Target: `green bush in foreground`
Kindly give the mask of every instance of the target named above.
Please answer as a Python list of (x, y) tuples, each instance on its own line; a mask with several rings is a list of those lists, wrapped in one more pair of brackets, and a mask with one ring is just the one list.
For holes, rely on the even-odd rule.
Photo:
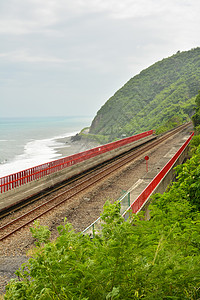
[[(84, 300), (89, 299), (174, 299), (200, 299), (200, 214), (198, 210), (200, 198), (199, 190), (200, 174), (200, 147), (198, 147), (195, 155), (185, 164), (177, 168), (178, 176), (178, 181), (173, 184), (167, 193), (155, 195), (151, 207), (151, 221), (145, 221), (139, 216), (133, 215), (127, 223), (120, 215), (120, 207), (119, 203), (112, 204), (106, 203), (102, 217), (104, 221), (102, 233), (91, 240), (89, 237), (73, 231), (72, 226), (68, 223), (58, 227), (59, 237), (53, 243), (48, 241), (49, 236), (46, 230), (40, 230), (39, 236), (42, 243), (46, 239), (45, 247), (37, 247), (38, 252), (16, 273), (21, 280), (11, 280), (7, 288), (5, 299), (46, 299), (80, 299)], [(40, 238), (43, 231), (45, 235), (45, 239)]]

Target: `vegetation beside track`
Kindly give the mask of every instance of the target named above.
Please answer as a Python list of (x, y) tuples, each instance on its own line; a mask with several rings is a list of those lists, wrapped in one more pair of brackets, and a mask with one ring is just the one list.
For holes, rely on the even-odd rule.
[(37, 222), (32, 229), (32, 234), (38, 241), (32, 258), (17, 273), (19, 280), (11, 280), (7, 288), (5, 299), (105, 299), (198, 299), (200, 295), (200, 268), (199, 264), (200, 256), (200, 170), (199, 163), (200, 159), (200, 147), (194, 143), (193, 157), (184, 164), (176, 168), (177, 174), (177, 180), (164, 195), (157, 194), (153, 198), (153, 202), (151, 206), (151, 221), (144, 221), (141, 214), (130, 218), (129, 222), (125, 222), (119, 212), (119, 203), (105, 205), (102, 217), (105, 223), (101, 235), (91, 240), (88, 236), (84, 236), (80, 233), (75, 233), (71, 225), (67, 223), (58, 227), (59, 236), (55, 242), (49, 242), (50, 233), (47, 227), (39, 227)]

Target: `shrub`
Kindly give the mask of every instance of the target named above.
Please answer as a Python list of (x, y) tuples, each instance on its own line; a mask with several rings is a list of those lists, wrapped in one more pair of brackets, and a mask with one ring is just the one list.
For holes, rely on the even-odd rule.
[[(88, 299), (128, 299), (200, 299), (200, 293), (200, 205), (200, 169), (199, 165), (200, 157), (200, 145), (191, 159), (181, 166), (176, 167), (177, 181), (172, 184), (169, 190), (162, 195), (156, 194), (150, 207), (151, 217), (150, 221), (145, 221), (141, 214), (132, 216), (126, 223), (120, 214), (120, 203), (111, 204), (106, 202), (102, 216), (104, 223), (101, 234), (91, 239), (81, 233), (75, 233), (71, 225), (67, 223), (58, 227), (59, 237), (53, 243), (49, 242), (46, 234), (47, 228), (42, 229), (37, 225), (31, 230), (39, 239), (40, 246), (32, 258), (15, 273), (21, 280), (11, 280), (6, 289), (5, 299), (46, 299), (80, 299), (84, 300)], [(45, 244), (41, 248), (41, 242), (45, 240)]]

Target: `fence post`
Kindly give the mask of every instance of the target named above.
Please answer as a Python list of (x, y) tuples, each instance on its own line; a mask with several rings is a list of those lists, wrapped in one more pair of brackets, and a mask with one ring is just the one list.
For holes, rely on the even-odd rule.
[(95, 235), (95, 230), (94, 225), (93, 223), (92, 229), (93, 235), (93, 239)]
[(128, 207), (130, 207), (130, 192), (128, 192)]
[(74, 154), (64, 159), (59, 159), (51, 162), (51, 166), (47, 163), (15, 173), (7, 176), (1, 180), (1, 188), (0, 193), (7, 192), (5, 191), (11, 190), (19, 186), (21, 186), (27, 183), (41, 178), (46, 175), (51, 174), (64, 168), (93, 157), (117, 148), (126, 144), (132, 143), (132, 142), (153, 134), (153, 129), (139, 134), (134, 135), (134, 136), (123, 139), (98, 147), (84, 151), (80, 153)]

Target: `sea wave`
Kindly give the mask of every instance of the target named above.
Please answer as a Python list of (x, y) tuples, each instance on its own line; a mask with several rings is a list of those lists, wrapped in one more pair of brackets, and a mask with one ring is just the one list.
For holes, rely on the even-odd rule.
[(72, 132), (74, 133), (69, 133), (57, 136), (52, 138), (46, 139), (42, 139), (32, 140), (26, 143), (23, 154), (18, 155), (12, 160), (8, 162), (6, 161), (0, 165), (0, 177), (3, 177), (32, 167), (60, 158), (61, 156), (62, 155), (57, 152), (57, 149), (62, 147), (64, 143), (62, 143), (57, 140), (64, 138), (72, 136), (76, 134), (78, 132)]

